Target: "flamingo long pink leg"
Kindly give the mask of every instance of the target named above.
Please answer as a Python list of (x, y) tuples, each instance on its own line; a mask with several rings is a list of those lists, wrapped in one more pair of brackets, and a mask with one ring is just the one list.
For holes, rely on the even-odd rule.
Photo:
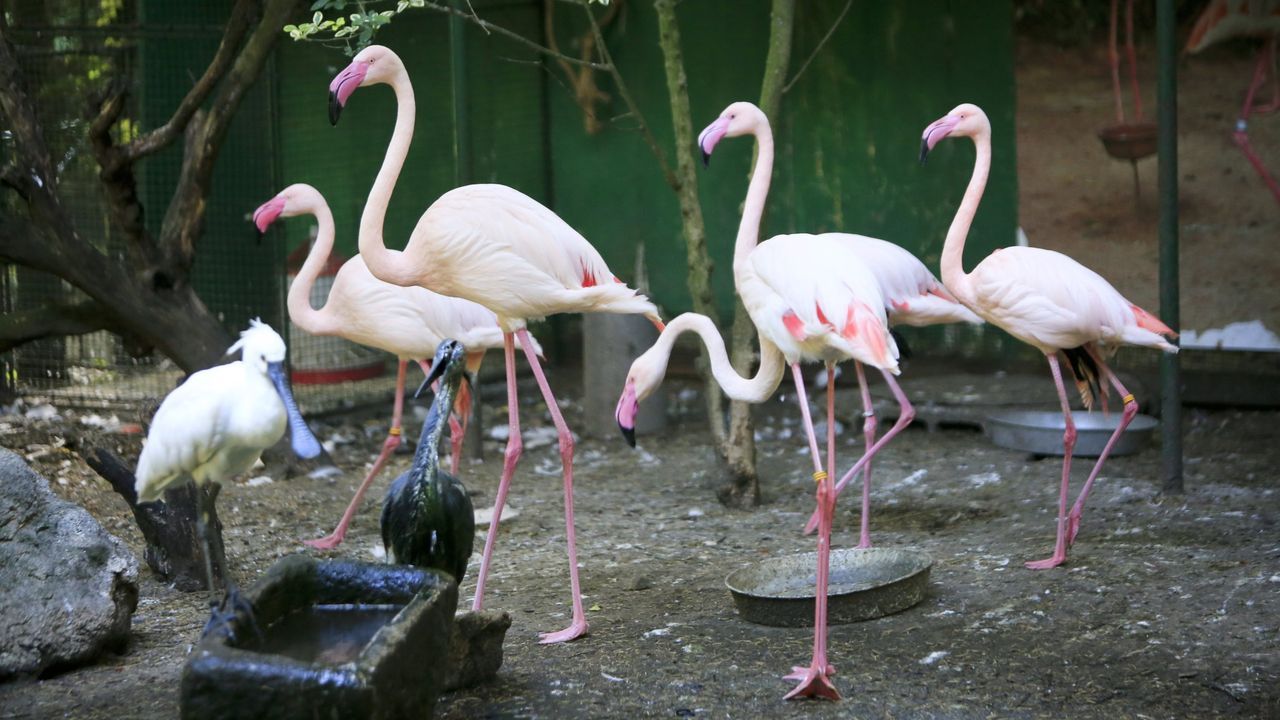
[(407, 361), (402, 359), (398, 363), (393, 415), (389, 431), (380, 453), (358, 488), (334, 531), (326, 537), (303, 541), (306, 545), (319, 549), (333, 549), (343, 542), (350, 523), (361, 502), (363, 496), (390, 456), (401, 443), (402, 428), (401, 424), (407, 366)]
[[(864, 420), (863, 430), (864, 434), (864, 453), (876, 442), (877, 419), (875, 415), (868, 385), (865, 378), (865, 372), (862, 364), (855, 361), (858, 382), (864, 408), (863, 414)], [(868, 458), (863, 469), (862, 505), (859, 549), (871, 547), (869, 532), (870, 483), (871, 475), (871, 462)], [(811, 516), (804, 530), (804, 534), (810, 534), (816, 529), (819, 519), (817, 511)], [(853, 475), (847, 475), (833, 488), (837, 499), (845, 484), (852, 480)]]
[[(1269, 172), (1252, 147), (1247, 134), (1248, 120), (1250, 114), (1271, 112), (1280, 107), (1280, 92), (1274, 95), (1272, 101), (1264, 106), (1254, 106), (1255, 94), (1264, 83), (1269, 65), (1274, 65), (1275, 46), (1276, 40), (1274, 35), (1259, 52), (1258, 60), (1233, 135), (1233, 140), (1278, 201), (1280, 201), (1280, 183)], [(1273, 88), (1280, 87), (1275, 85), (1276, 81), (1273, 76)]]
[(563, 465), (566, 538), (570, 571), (573, 616), (570, 626), (560, 631), (540, 634), (540, 642), (546, 644), (570, 641), (586, 634), (589, 630), (582, 602), (576, 548), (576, 538), (573, 505), (573, 466), (574, 444), (572, 434), (563, 418), (556, 400), (541, 368), (527, 330), (522, 328), (516, 333), (532, 369), (559, 435), (559, 447)]
[[(811, 451), (817, 484), (817, 502), (820, 513), (816, 577), (814, 648), (811, 663), (808, 667), (795, 666), (785, 679), (800, 681), (787, 695), (783, 699), (798, 697), (817, 697), (834, 700), (840, 699), (839, 693), (829, 678), (836, 670), (827, 661), (827, 604), (831, 523), (835, 501), (830, 478), (822, 468), (815, 431), (810, 415), (803, 377), (798, 363), (792, 363), (794, 380)], [(834, 391), (829, 382), (829, 393)]]
[(519, 422), (514, 349), (514, 336), (510, 333), (504, 333), (504, 347), (507, 387), (507, 398), (509, 422), (509, 435), (504, 455), (504, 464), (478, 574), (472, 610), (479, 611), (483, 609), (484, 591), (492, 554), (498, 532), (499, 523), (510, 483), (515, 467), (523, 452), (523, 448)]
[(1086, 346), (1086, 350), (1093, 358), (1108, 380), (1122, 396), (1124, 405), (1122, 416), (1117, 427), (1113, 432), (1094, 465), (1083, 487), (1068, 516), (1066, 535), (1066, 544), (1069, 548), (1073, 543), (1079, 528), (1086, 499), (1101, 468), (1116, 442), (1138, 412), (1138, 405), (1133, 395), (1129, 393), (1114, 373), (1104, 362), (1099, 353), (1091, 346)]
[(1026, 562), (1025, 566), (1030, 569), (1047, 569), (1062, 564), (1066, 559), (1066, 527), (1067, 501), (1071, 462), (1077, 434), (1061, 373), (1059, 361), (1056, 353), (1045, 354), (1050, 365), (1065, 421), (1065, 429), (1063, 438), (1064, 454), (1060, 491), (1056, 543), (1053, 555), (1045, 560)]
[(867, 449), (859, 460), (843, 476), (836, 487), (843, 487), (861, 470), (866, 467), (872, 458), (890, 441), (913, 421), (915, 417), (915, 410), (906, 395), (892, 375), (884, 369), (879, 369), (900, 407), (899, 417), (887, 433)]

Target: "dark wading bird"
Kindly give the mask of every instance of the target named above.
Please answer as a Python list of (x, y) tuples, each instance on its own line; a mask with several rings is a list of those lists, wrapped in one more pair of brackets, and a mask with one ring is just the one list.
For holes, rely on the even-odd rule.
[[(278, 443), (288, 426), (292, 450), (305, 460), (319, 455), (322, 448), (303, 420), (291, 393), (285, 363), (286, 346), (282, 338), (268, 325), (255, 319), (227, 353), (241, 352), (241, 360), (197, 371), (166, 397), (155, 414), (135, 472), (138, 502), (160, 501), (164, 491), (190, 481), (198, 485), (212, 483), (215, 493), (198, 493), (197, 531), (203, 543), (207, 586), (212, 593), (215, 589), (209, 539), (209, 521), (219, 482), (250, 470), (265, 449)], [(238, 609), (251, 616), (252, 612), (230, 582), (220, 605), (214, 598), (212, 615), (204, 634), (217, 630), (233, 635), (229, 624)]]
[(475, 527), (473, 505), (463, 485), (456, 477), (440, 467), (438, 446), (462, 382), (469, 379), (466, 369), (466, 349), (457, 341), (449, 339), (442, 342), (437, 349), (430, 372), (419, 391), (439, 379), (438, 390), (428, 413), (411, 467), (394, 481), (388, 490), (381, 517), (382, 538), (390, 561), (449, 572), (460, 585), (474, 546)]

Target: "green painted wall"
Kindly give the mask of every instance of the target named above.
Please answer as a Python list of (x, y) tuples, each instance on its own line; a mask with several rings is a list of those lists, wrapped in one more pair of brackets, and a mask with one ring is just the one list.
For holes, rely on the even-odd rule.
[[(784, 99), (781, 119), (773, 118), (777, 157), (764, 237), (783, 232), (844, 230), (890, 239), (911, 249), (935, 271), (945, 232), (972, 169), (971, 143), (947, 142), (935, 150), (926, 168), (916, 162), (922, 128), (964, 100), (982, 105), (992, 119), (995, 148), (991, 179), (966, 251), (969, 265), (996, 247), (1013, 243), (1017, 213), (1014, 124), (1013, 17), (1010, 0), (964, 3), (962, 13), (944, 0), (900, 0), (893, 2), (857, 3)], [(614, 128), (593, 137), (581, 131), (580, 112), (564, 88), (551, 85), (554, 208), (597, 245), (622, 278), (633, 278), (635, 246), (645, 243), (652, 295), (670, 315), (690, 308), (685, 282), (685, 252), (675, 195), (662, 180), (657, 163), (637, 133)], [(722, 4), (686, 2), (678, 5), (695, 131), (711, 122), (727, 104), (737, 100), (758, 100), (767, 42), (768, 0), (742, 0), (728, 19)], [(732, 299), (731, 254), (752, 151), (747, 139), (729, 139), (718, 146), (712, 167), (698, 171), (699, 189), (715, 266), (713, 281), (719, 306), (726, 312)], [(630, 88), (669, 155), (673, 158), (672, 132), (654, 12), (649, 2), (630, 2), (625, 21), (606, 35)], [(845, 3), (800, 2), (797, 11), (792, 76), (829, 29)], [(970, 351), (995, 348), (1001, 339), (965, 329), (912, 331), (914, 341), (962, 343)], [(606, 115), (623, 112), (616, 98)], [(608, 77), (600, 85), (611, 92)]]

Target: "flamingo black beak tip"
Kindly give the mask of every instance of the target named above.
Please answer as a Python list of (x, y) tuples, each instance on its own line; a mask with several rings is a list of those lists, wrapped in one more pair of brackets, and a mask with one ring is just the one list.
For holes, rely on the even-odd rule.
[(927, 139), (922, 139), (919, 156), (919, 162), (922, 166), (926, 164), (927, 157), (930, 150)]
[(336, 92), (331, 91), (329, 95), (328, 114), (329, 119), (332, 126), (336, 126), (338, 122), (343, 106), (341, 101), (339, 100)]
[(636, 439), (634, 427), (627, 427), (619, 423), (619, 428), (624, 438), (630, 447), (635, 448), (636, 446)]

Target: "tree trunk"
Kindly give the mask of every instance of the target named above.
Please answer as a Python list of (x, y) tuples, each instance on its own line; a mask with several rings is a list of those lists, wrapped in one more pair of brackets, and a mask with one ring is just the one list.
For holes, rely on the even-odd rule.
[[(787, 77), (793, 35), (795, 0), (773, 0), (770, 21), (770, 33), (759, 106), (770, 120), (776, 136), (780, 121), (781, 98)], [(731, 403), (726, 457), (734, 482), (727, 497), (722, 495), (721, 500), (730, 505), (751, 506), (759, 503), (760, 494), (755, 462), (754, 428), (749, 405), (740, 401)], [(737, 298), (731, 334), (730, 355), (732, 364), (740, 374), (750, 374), (757, 359), (756, 344), (756, 330), (741, 301)], [(767, 225), (763, 217), (761, 223), (762, 234)]]
[[(719, 325), (710, 284), (713, 264), (707, 251), (705, 226), (698, 196), (695, 158), (691, 148), (695, 139), (690, 111), (686, 77), (674, 0), (655, 0), (659, 29), (659, 42), (663, 57), (676, 146), (676, 192), (679, 202), (688, 263), (687, 285), (690, 292), (694, 311), (706, 315)], [(708, 419), (713, 437), (722, 456), (726, 453), (728, 439), (724, 423), (723, 396), (711, 373), (704, 349), (698, 360), (698, 368), (704, 382)]]
[[(77, 451), (90, 467), (108, 482), (127, 502), (146, 541), (145, 560), (156, 573), (184, 591), (206, 589), (203, 543), (196, 533), (197, 492), (216, 494), (216, 486), (200, 488), (190, 484), (168, 491), (164, 502), (138, 504), (135, 486), (135, 476), (123, 462), (109, 451), (89, 444), (77, 446)], [(221, 533), (221, 525), (212, 501), (210, 514), (211, 560), (215, 583), (226, 585), (225, 553)]]

